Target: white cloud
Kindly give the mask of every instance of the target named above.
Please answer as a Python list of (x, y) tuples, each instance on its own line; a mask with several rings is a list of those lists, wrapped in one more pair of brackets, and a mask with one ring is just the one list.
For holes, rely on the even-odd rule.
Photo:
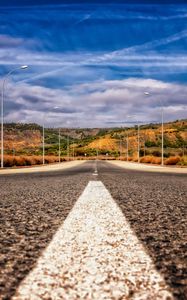
[[(24, 83), (17, 84), (10, 83), (6, 91), (5, 106), (6, 116), (4, 121), (31, 122), (35, 122), (42, 124), (44, 115), (48, 126), (59, 126), (101, 127), (110, 126), (108, 121), (117, 122), (121, 125), (127, 120), (127, 115), (132, 115), (136, 114), (138, 120), (142, 122), (160, 121), (161, 101), (164, 106), (164, 114), (165, 120), (173, 120), (187, 117), (187, 100), (186, 102), (187, 87), (182, 85), (168, 83), (150, 79), (145, 79), (131, 78), (126, 80), (106, 81), (102, 80), (90, 83), (71, 86), (65, 90), (61, 89), (52, 89), (39, 86), (34, 86)], [(150, 95), (145, 97), (144, 91), (149, 91)], [(54, 106), (61, 107), (57, 110), (54, 110)]]
[(11, 37), (7, 35), (4, 35), (0, 34), (0, 47), (3, 48), (9, 48), (19, 46), (22, 42), (23, 44), (23, 39), (21, 38), (17, 38)]

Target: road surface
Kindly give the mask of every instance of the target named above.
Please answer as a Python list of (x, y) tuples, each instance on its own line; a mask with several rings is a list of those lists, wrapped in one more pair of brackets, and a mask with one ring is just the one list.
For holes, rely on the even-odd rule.
[[(147, 284), (147, 289), (153, 281), (142, 282), (140, 271), (146, 279), (147, 273), (151, 271), (155, 278), (163, 278), (162, 286), (177, 299), (186, 299), (187, 292), (186, 271), (186, 222), (187, 174), (164, 174), (131, 170), (127, 170), (105, 162), (89, 161), (70, 169), (28, 174), (0, 175), (0, 182), (1, 187), (0, 200), (0, 299), (50, 299), (44, 294), (38, 297), (34, 296), (22, 297), (22, 286), (25, 280), (26, 289), (29, 275), (33, 276), (33, 270), (37, 269), (38, 260), (48, 248), (46, 256), (51, 257), (50, 251), (57, 251), (55, 247), (61, 247), (65, 254), (68, 248), (63, 248), (65, 243), (71, 246), (76, 238), (77, 233), (84, 229), (83, 240), (89, 232), (92, 237), (90, 241), (93, 245), (88, 262), (93, 260), (92, 254), (100, 255), (100, 260), (105, 252), (102, 233), (99, 228), (93, 233), (93, 222), (101, 222), (101, 226), (107, 235), (107, 225), (113, 224), (109, 233), (119, 240), (110, 242), (109, 248), (106, 247), (106, 254), (109, 258), (107, 263), (109, 270), (105, 263), (104, 273), (109, 272), (112, 279), (108, 279), (108, 288), (102, 294), (106, 293), (106, 298), (99, 297), (98, 299), (150, 299), (145, 294), (141, 294), (141, 289), (147, 290), (143, 285)], [(138, 279), (129, 280), (133, 277), (128, 273), (129, 278), (121, 280), (125, 271), (121, 270), (123, 264), (126, 269), (131, 265), (133, 270), (135, 265), (139, 268), (136, 272)], [(125, 256), (119, 258), (120, 277), (119, 270), (115, 270), (117, 261), (111, 257), (111, 248), (113, 253), (122, 255), (127, 251), (131, 260), (130, 264), (123, 260)], [(74, 288), (72, 283), (66, 287), (64, 299), (75, 299), (76, 295), (70, 296)], [(80, 273), (83, 277), (85, 265), (80, 272), (81, 265), (76, 269), (72, 262), (72, 274)], [(64, 233), (68, 226), (72, 226), (71, 231), (71, 244)], [(95, 275), (94, 270), (96, 263), (91, 264), (91, 275), (87, 278), (92, 281)], [(88, 293), (81, 299), (97, 299), (94, 295)], [(80, 219), (75, 222), (72, 211), (78, 212)], [(95, 288), (98, 293), (102, 291), (102, 280)], [(144, 270), (142, 266), (145, 261), (150, 270)], [(82, 255), (81, 243), (79, 238), (79, 254)], [(115, 280), (120, 281), (119, 290), (113, 288), (119, 284)], [(154, 299), (164, 299), (165, 294), (159, 296)], [(59, 246), (59, 233), (63, 238)], [(56, 233), (56, 238), (51, 247), (51, 242)], [(82, 218), (86, 219), (86, 227), (82, 222)], [(100, 243), (100, 251), (94, 249)], [(140, 262), (133, 263), (136, 257)], [(153, 264), (156, 274), (152, 272)], [(51, 299), (59, 299), (54, 295)], [(115, 294), (108, 295), (113, 290)], [(65, 262), (60, 267), (64, 268)], [(110, 286), (112, 280), (114, 286)], [(122, 294), (118, 293), (121, 288)], [(134, 296), (139, 294), (139, 298)], [(150, 287), (150, 296), (152, 292)]]

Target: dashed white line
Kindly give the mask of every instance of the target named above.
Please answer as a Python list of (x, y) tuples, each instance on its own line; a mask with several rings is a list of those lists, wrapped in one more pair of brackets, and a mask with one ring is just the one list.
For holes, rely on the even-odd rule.
[(95, 169), (93, 174), (91, 175), (96, 176), (98, 175), (97, 165), (97, 161), (95, 161), (95, 168), (93, 169)]
[(36, 267), (26, 278), (22, 283), (13, 299), (16, 300), (62, 299), (69, 300), (85, 299), (89, 300), (132, 299), (142, 300), (155, 299), (173, 299), (163, 278), (156, 270), (152, 261), (130, 227), (130, 226), (120, 209), (112, 198), (110, 194), (100, 181), (90, 181), (83, 193), (78, 200), (62, 226), (58, 230), (53, 239), (38, 261)]

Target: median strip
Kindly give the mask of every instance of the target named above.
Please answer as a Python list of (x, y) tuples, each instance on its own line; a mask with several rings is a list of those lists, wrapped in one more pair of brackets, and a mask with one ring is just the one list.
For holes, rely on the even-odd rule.
[(144, 248), (135, 235), (123, 214), (101, 181), (90, 181), (83, 193), (78, 200), (62, 226), (58, 230), (53, 239), (38, 261), (36, 266), (22, 283), (13, 299), (17, 300), (58, 299), (95, 299), (99, 300), (106, 299), (173, 299), (164, 280), (161, 275), (157, 272), (151, 259), (146, 253)]

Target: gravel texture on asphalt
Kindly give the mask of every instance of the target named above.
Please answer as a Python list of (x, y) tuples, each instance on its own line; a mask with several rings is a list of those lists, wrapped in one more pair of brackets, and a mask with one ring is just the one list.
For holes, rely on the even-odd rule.
[(93, 163), (89, 162), (80, 166), (63, 171), (44, 173), (37, 173), (21, 175), (10, 175), (0, 176), (0, 270), (0, 299), (6, 300), (10, 299), (21, 281), (34, 266), (43, 249), (46, 247), (59, 227), (63, 222), (76, 201), (84, 189), (91, 177), (91, 171), (93, 168)]
[[(164, 277), (166, 282), (171, 288), (176, 299), (187, 300), (186, 263), (186, 215), (187, 181), (187, 175), (178, 175), (143, 172), (127, 170), (102, 162), (95, 163), (88, 162), (78, 167), (61, 171), (20, 175), (12, 175), (0, 176), (0, 274), (0, 300), (11, 299), (20, 283), (34, 267), (37, 260), (67, 216), (76, 201), (86, 186), (89, 180), (100, 180), (104, 183), (119, 206), (137, 237), (142, 243), (148, 254), (152, 259), (157, 269)], [(93, 176), (96, 169), (98, 170), (98, 175)]]
[(156, 268), (164, 277), (167, 283), (171, 288), (176, 299), (185, 300), (187, 299), (187, 238), (187, 209), (187, 176), (183, 175), (154, 173), (127, 170), (102, 162), (98, 162), (98, 179), (102, 181), (118, 204), (135, 233), (138, 238), (142, 243), (155, 264)]
[(162, 276), (156, 271), (151, 259), (146, 253), (141, 243), (134, 234), (122, 212), (101, 181), (90, 181), (66, 219), (53, 238), (51, 242), (39, 259), (35, 268), (25, 279), (21, 284), (12, 300), (34, 300), (47, 299), (56, 300), (60, 299), (73, 300), (105, 300), (109, 299), (118, 300), (143, 300), (147, 299), (164, 300), (172, 300), (173, 298)]

